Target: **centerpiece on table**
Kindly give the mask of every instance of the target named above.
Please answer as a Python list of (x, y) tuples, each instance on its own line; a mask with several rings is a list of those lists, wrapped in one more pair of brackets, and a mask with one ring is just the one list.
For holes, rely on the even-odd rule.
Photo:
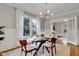
[(46, 40), (46, 38), (45, 34), (41, 34), (41, 38), (42, 40)]

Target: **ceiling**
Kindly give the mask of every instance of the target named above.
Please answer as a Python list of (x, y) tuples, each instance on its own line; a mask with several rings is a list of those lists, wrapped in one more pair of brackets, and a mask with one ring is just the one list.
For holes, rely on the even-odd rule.
[[(48, 6), (47, 9), (48, 7), (49, 11), (50, 9), (53, 14), (52, 18), (53, 17), (57, 15), (63, 14), (64, 13), (72, 11), (79, 9), (79, 3), (48, 3), (47, 6)], [(9, 5), (14, 7), (18, 7), (23, 9), (27, 11), (25, 12), (28, 12), (34, 15), (39, 16), (40, 16), (40, 11), (44, 11), (45, 7), (45, 4), (43, 3), (17, 3), (11, 4), (11, 3), (7, 5)]]

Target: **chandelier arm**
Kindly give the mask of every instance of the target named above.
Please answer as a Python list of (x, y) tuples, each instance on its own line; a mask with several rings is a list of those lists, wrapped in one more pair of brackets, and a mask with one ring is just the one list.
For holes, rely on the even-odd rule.
[(48, 19), (51, 14), (52, 17), (53, 13), (50, 13), (50, 10), (48, 8), (48, 4), (46, 3), (44, 3), (44, 10), (45, 11), (41, 12), (41, 18), (45, 18)]
[(47, 16), (47, 3), (45, 3), (45, 8), (46, 6), (45, 11), (45, 16)]

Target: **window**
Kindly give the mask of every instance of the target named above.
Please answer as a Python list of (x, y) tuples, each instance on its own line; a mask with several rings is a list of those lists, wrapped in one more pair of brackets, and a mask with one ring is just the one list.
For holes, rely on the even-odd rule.
[(23, 36), (29, 36), (30, 34), (30, 24), (29, 26), (30, 22), (30, 19), (25, 17), (24, 16), (23, 27)]
[(34, 19), (32, 19), (32, 35), (37, 35), (37, 21)]
[(37, 20), (35, 19), (30, 20), (30, 18), (24, 17), (23, 24), (23, 36), (32, 36), (37, 35)]

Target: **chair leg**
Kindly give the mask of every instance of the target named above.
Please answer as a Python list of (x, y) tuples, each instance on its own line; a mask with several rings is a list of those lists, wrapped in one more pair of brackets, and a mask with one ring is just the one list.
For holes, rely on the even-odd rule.
[(24, 49), (25, 47), (25, 56), (27, 56), (27, 50), (25, 45)]
[(56, 46), (54, 47), (55, 51), (55, 55), (57, 53), (56, 50)]
[(25, 56), (27, 56), (27, 52), (25, 52)]
[(53, 57), (53, 48), (51, 46), (51, 54)]
[(23, 45), (21, 48), (21, 53), (24, 51), (25, 52), (23, 48)]
[(23, 46), (21, 46), (21, 54), (23, 50)]

